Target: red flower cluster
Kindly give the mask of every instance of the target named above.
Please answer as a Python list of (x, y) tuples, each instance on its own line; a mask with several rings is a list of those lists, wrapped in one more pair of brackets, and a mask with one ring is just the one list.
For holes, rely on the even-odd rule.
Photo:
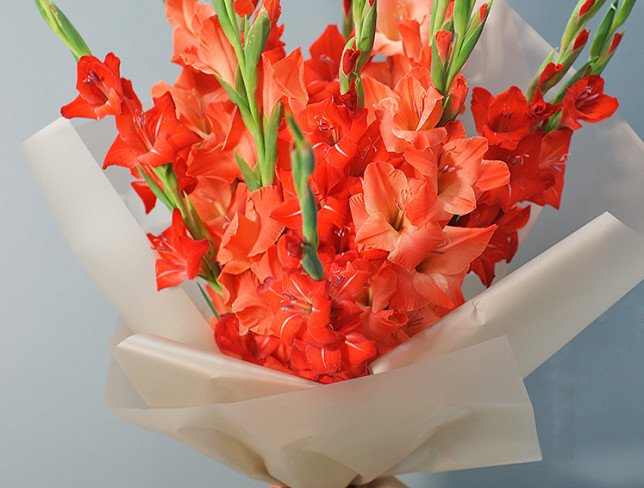
[[(570, 87), (560, 105), (547, 104), (538, 92), (530, 102), (516, 86), (496, 97), (483, 89), (474, 89), (472, 108), (479, 136), (469, 138), (456, 116), (463, 111), (468, 90), (465, 78), (458, 74), (443, 95), (432, 83), (432, 55), (426, 39), (426, 19), (411, 18), (387, 31), (396, 41), (380, 39), (386, 61), (368, 60), (362, 72), (364, 109), (355, 88), (341, 95), (339, 75), (350, 76), (361, 61), (361, 51), (350, 48), (336, 27), (329, 27), (312, 47), (309, 61), (297, 50), (286, 56), (281, 39), (279, 0), (265, 0), (260, 8), (271, 28), (256, 69), (249, 73), (212, 6), (192, 0), (167, 0), (167, 14), (174, 31), (174, 60), (183, 70), (174, 85), (161, 83), (153, 88), (154, 107), (144, 112), (128, 81), (120, 78), (118, 58), (110, 54), (103, 63), (89, 55), (78, 62), (79, 97), (62, 111), (66, 117), (115, 115), (119, 134), (104, 163), (128, 168), (138, 180), (133, 184), (150, 212), (158, 198), (173, 211), (171, 228), (150, 240), (158, 255), (157, 276), (159, 289), (179, 285), (182, 281), (203, 277), (220, 318), (212, 323), (217, 344), (228, 355), (327, 384), (367, 374), (369, 363), (463, 303), (463, 278), (472, 269), (489, 285), (497, 262), (515, 255), (518, 231), (529, 219), (527, 202), (558, 207), (571, 134), (581, 121), (595, 122), (610, 115), (617, 108), (614, 99), (604, 96), (601, 78), (587, 77)], [(317, 238), (314, 247), (305, 228), (308, 216), (293, 159), (294, 136), (282, 117), (274, 126), (277, 141), (271, 146), (269, 118), (283, 107), (292, 115), (316, 159), (307, 183), (314, 201)], [(325, 278), (316, 281), (302, 266), (304, 250), (315, 249)], [(257, 10), (257, 0), (234, 1), (236, 14), (247, 15)], [(448, 58), (452, 37), (441, 31), (438, 53), (444, 61)], [(235, 100), (241, 77), (244, 88), (253, 90), (251, 103)], [(274, 173), (267, 182), (259, 162), (274, 161)], [(552, 131), (546, 123), (561, 110), (561, 122)]]
[[(540, 206), (549, 205), (558, 209), (560, 205), (567, 161), (573, 131), (582, 127), (579, 121), (598, 122), (612, 116), (617, 109), (617, 100), (603, 94), (603, 80), (597, 75), (583, 78), (568, 88), (562, 102), (554, 105), (545, 102), (538, 89), (530, 103), (518, 87), (513, 87), (495, 97), (482, 87), (473, 89), (472, 110), (478, 132), (488, 140), (489, 148), (484, 157), (505, 162), (510, 172), (510, 180), (507, 185), (487, 192), (481, 196), (478, 208), (458, 223), (465, 227), (478, 227), (484, 225), (498, 225), (497, 229), (484, 253), (472, 263), (471, 270), (477, 274), (486, 286), (490, 285), (495, 276), (495, 264), (503, 260), (510, 262), (518, 248), (518, 231), (528, 223), (531, 208), (524, 203), (530, 202)], [(559, 125), (548, 129), (546, 122), (560, 110), (562, 114)], [(550, 77), (541, 75), (541, 82)], [(549, 64), (543, 72), (551, 71)]]

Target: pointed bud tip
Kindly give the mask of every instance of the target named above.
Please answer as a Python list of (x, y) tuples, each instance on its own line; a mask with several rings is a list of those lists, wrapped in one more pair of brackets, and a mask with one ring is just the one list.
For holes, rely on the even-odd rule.
[(622, 39), (624, 34), (622, 33), (616, 33), (613, 38), (611, 44), (610, 49), (610, 53), (612, 53), (616, 50), (620, 43)]
[(574, 43), (573, 46), (573, 51), (576, 51), (584, 47), (588, 41), (590, 32), (589, 30), (585, 29), (580, 32), (576, 38)]
[(587, 14), (594, 5), (596, 0), (586, 0), (582, 5), (580, 9), (579, 16), (580, 18)]

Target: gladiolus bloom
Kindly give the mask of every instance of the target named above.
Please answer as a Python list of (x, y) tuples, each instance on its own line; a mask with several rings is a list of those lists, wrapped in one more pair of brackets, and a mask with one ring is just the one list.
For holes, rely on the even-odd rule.
[(208, 252), (210, 245), (207, 240), (195, 240), (189, 236), (179, 211), (175, 208), (172, 218), (172, 226), (160, 236), (148, 235), (153, 248), (157, 253), (156, 270), (158, 290), (177, 286), (186, 280), (191, 280), (196, 278), (200, 268), (201, 259)]
[(579, 120), (590, 123), (596, 123), (610, 117), (617, 111), (619, 104), (616, 98), (611, 97), (604, 94), (604, 81), (599, 75), (592, 75), (580, 80), (570, 87), (566, 89), (566, 95), (562, 103), (563, 109), (563, 113), (561, 125), (574, 130), (580, 129), (582, 126), (579, 122)]
[(515, 148), (521, 139), (529, 133), (531, 128), (528, 103), (524, 95), (519, 88), (513, 87), (495, 97), (485, 89), (477, 87), (473, 90), (472, 111), (478, 133), (487, 138), (491, 146), (498, 146), (511, 150)]
[(101, 119), (108, 115), (120, 115), (122, 111), (122, 103), (124, 99), (124, 92), (120, 75), (120, 59), (110, 52), (103, 62), (93, 56), (84, 56), (79, 59), (77, 66), (77, 83), (76, 87), (79, 93), (78, 97), (73, 102), (61, 108), (61, 113), (64, 117), (69, 119), (78, 117), (94, 119)]
[(104, 166), (117, 165), (132, 169), (140, 165), (147, 165), (155, 167), (173, 162), (178, 151), (194, 144), (201, 140), (199, 136), (186, 128), (177, 119), (173, 100), (170, 94), (166, 94), (155, 100), (155, 106), (149, 111), (139, 114), (126, 113), (117, 119), (117, 126), (119, 130), (119, 135), (106, 156)]

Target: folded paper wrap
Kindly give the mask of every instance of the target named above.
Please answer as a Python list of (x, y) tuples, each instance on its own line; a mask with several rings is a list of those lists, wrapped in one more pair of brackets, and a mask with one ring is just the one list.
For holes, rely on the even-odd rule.
[[(139, 426), (168, 435), (250, 477), (296, 488), (339, 488), (405, 472), (434, 472), (540, 460), (534, 417), (523, 379), (644, 278), (644, 238), (608, 213), (599, 217), (372, 365), (373, 375), (346, 382), (323, 386), (221, 355), (216, 349), (209, 326), (187, 293), (182, 288), (156, 292), (153, 253), (140, 225), (97, 164), (88, 147), (71, 124), (61, 118), (25, 142), (23, 150), (75, 255), (114, 305), (123, 321), (111, 345), (113, 358), (107, 381), (107, 400), (120, 416)], [(548, 46), (502, 1), (497, 2), (478, 56), (473, 59), (474, 80), (493, 89), (506, 89), (508, 81), (520, 83), (541, 59)], [(644, 232), (642, 192), (622, 177), (634, 160), (642, 157), (642, 144), (623, 121), (617, 121), (606, 135), (598, 131), (590, 152), (611, 155), (610, 141), (616, 140), (626, 157), (613, 161), (615, 178), (604, 183), (616, 193), (595, 198), (637, 230)], [(481, 51), (498, 54), (501, 45), (512, 61), (482, 58)], [(493, 84), (510, 64), (516, 72)], [(634, 213), (626, 202), (634, 201), (639, 210)]]

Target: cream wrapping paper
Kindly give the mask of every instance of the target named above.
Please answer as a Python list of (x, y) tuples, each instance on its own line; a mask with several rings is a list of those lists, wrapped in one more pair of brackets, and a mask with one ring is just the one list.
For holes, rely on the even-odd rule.
[[(111, 301), (124, 321), (111, 345), (113, 358), (108, 377), (107, 400), (120, 416), (142, 427), (169, 435), (212, 458), (254, 478), (297, 488), (343, 488), (352, 483), (364, 483), (385, 476), (414, 471), (434, 472), (539, 460), (540, 454), (532, 409), (522, 379), (644, 278), (644, 238), (608, 214), (598, 218), (374, 364), (372, 376), (334, 385), (322, 386), (223, 356), (216, 351), (208, 324), (184, 290), (155, 291), (154, 257), (141, 227), (96, 162), (83, 140), (69, 122), (60, 119), (24, 143), (24, 152), (75, 255)], [(642, 141), (619, 119), (600, 128), (588, 127), (582, 144), (573, 148), (574, 157), (610, 157), (610, 175), (602, 180), (601, 191), (592, 196), (594, 217), (607, 208), (638, 232), (644, 232), (642, 170), (634, 165), (642, 158)], [(550, 47), (502, 1), (497, 1), (479, 51), (470, 64), (473, 85), (480, 84), (494, 92), (505, 90), (511, 82), (523, 86)]]

